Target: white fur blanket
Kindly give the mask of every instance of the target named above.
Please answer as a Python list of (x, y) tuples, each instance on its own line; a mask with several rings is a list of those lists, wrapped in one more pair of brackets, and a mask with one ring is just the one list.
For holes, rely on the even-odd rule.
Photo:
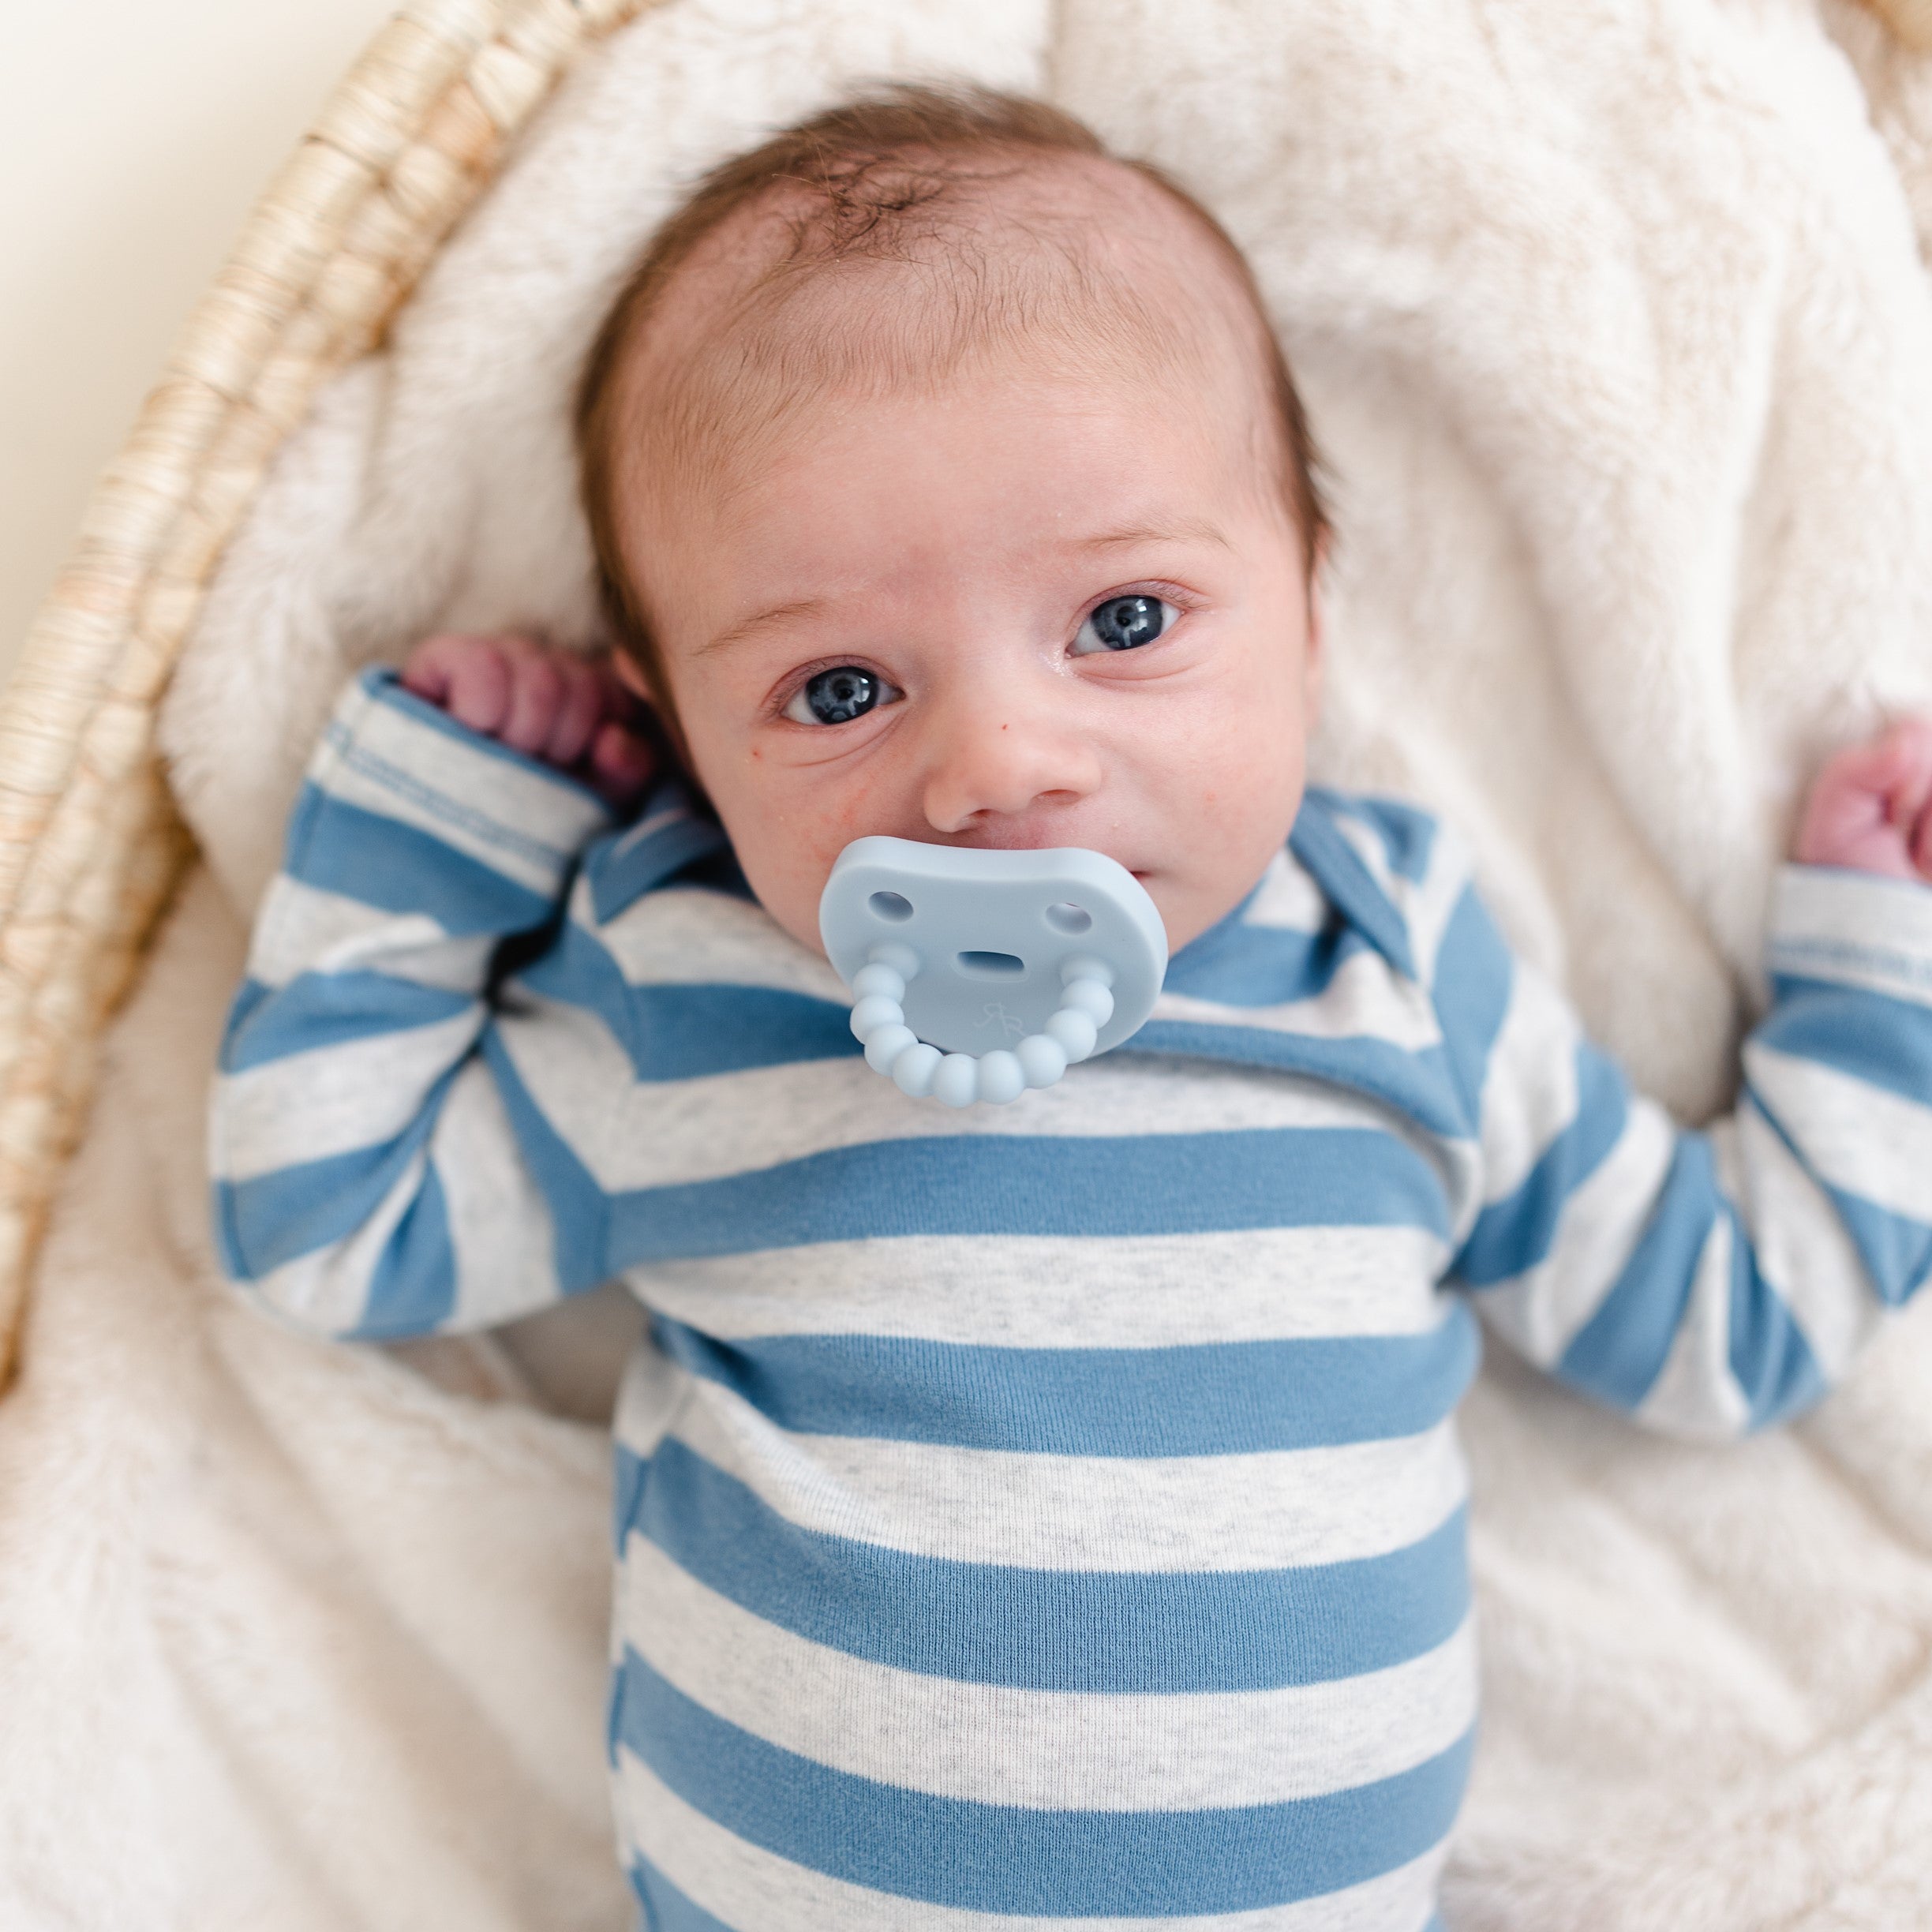
[[(440, 260), (384, 350), (336, 380), (281, 461), (211, 601), (164, 720), (182, 797), (208, 856), (112, 1045), (108, 1076), (49, 1247), (19, 1387), (0, 1407), (0, 1926), (210, 1932), (613, 1932), (627, 1922), (605, 1822), (601, 1728), (607, 1567), (602, 1403), (630, 1317), (598, 1300), (500, 1337), (384, 1351), (312, 1344), (234, 1305), (215, 1280), (205, 1230), (201, 1107), (214, 1039), (305, 751), (344, 675), (434, 625), (524, 623), (587, 635), (586, 546), (573, 505), (564, 399), (590, 329), (627, 257), (694, 170), (867, 77), (942, 72), (1044, 90), (1200, 191), (1252, 252), (1332, 462), (1342, 538), (1324, 776), (1417, 795), (1461, 822), (1518, 943), (1556, 971), (1642, 1081), (1693, 1118), (1722, 1105), (1755, 979), (1762, 900), (1803, 777), (1822, 749), (1932, 689), (1932, 77), (1837, 0), (668, 0), (588, 62)], [(1932, 1925), (1932, 1309), (1903, 1317), (1814, 1420), (1723, 1452), (1649, 1440), (1493, 1358), (1467, 1410), (1487, 1676), (1486, 1730), (1446, 1904), (1453, 1927), (1732, 1932)]]

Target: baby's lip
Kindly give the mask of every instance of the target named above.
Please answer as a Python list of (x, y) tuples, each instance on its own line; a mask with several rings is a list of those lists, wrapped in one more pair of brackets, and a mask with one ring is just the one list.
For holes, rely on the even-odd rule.
[(1035, 851), (1059, 848), (1069, 848), (1095, 851), (1121, 864), (1143, 886), (1153, 874), (1152, 869), (1140, 867), (1118, 852), (1099, 844), (1089, 844), (1078, 836), (1063, 829), (1004, 827), (972, 830), (933, 841), (959, 848), (996, 851)]

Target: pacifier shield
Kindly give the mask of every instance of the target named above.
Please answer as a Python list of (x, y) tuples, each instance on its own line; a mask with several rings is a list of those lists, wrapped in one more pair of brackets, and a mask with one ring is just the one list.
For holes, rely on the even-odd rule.
[(1043, 1033), (1065, 1005), (1072, 979), (1099, 974), (1112, 996), (1112, 1011), (1099, 1025), (1088, 1057), (1122, 1043), (1143, 1024), (1161, 988), (1168, 955), (1165, 927), (1144, 886), (1114, 860), (1084, 848), (1013, 851), (944, 847), (876, 835), (853, 841), (837, 860), (822, 898), (819, 926), (829, 959), (849, 987), (868, 964), (886, 964), (903, 979), (903, 1023), (920, 1041), (949, 1054), (978, 1055), (1015, 1050), (1028, 1037)]

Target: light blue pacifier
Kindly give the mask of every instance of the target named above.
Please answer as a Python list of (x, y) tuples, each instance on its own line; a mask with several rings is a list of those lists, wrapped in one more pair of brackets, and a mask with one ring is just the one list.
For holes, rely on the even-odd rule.
[(855, 841), (839, 856), (821, 899), (819, 927), (829, 959), (856, 997), (850, 1024), (870, 1065), (914, 1099), (931, 1095), (949, 1106), (1012, 1102), (1028, 1088), (1052, 1086), (1070, 1065), (1121, 1043), (1144, 1024), (1161, 988), (1168, 958), (1165, 928), (1151, 899), (1131, 873), (1109, 857), (1081, 848), (1020, 851), (959, 848), (874, 835)]

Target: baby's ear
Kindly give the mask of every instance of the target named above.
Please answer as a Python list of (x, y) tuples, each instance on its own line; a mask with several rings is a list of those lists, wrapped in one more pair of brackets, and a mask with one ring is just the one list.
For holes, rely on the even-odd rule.
[(615, 647), (610, 653), (609, 662), (618, 679), (631, 694), (654, 709), (658, 708), (658, 701), (648, 674), (631, 653), (620, 647)]
[(1325, 600), (1327, 537), (1324, 533), (1307, 582), (1304, 657), (1304, 686), (1307, 719), (1311, 726), (1318, 715), (1324, 685), (1326, 657), (1327, 621)]

